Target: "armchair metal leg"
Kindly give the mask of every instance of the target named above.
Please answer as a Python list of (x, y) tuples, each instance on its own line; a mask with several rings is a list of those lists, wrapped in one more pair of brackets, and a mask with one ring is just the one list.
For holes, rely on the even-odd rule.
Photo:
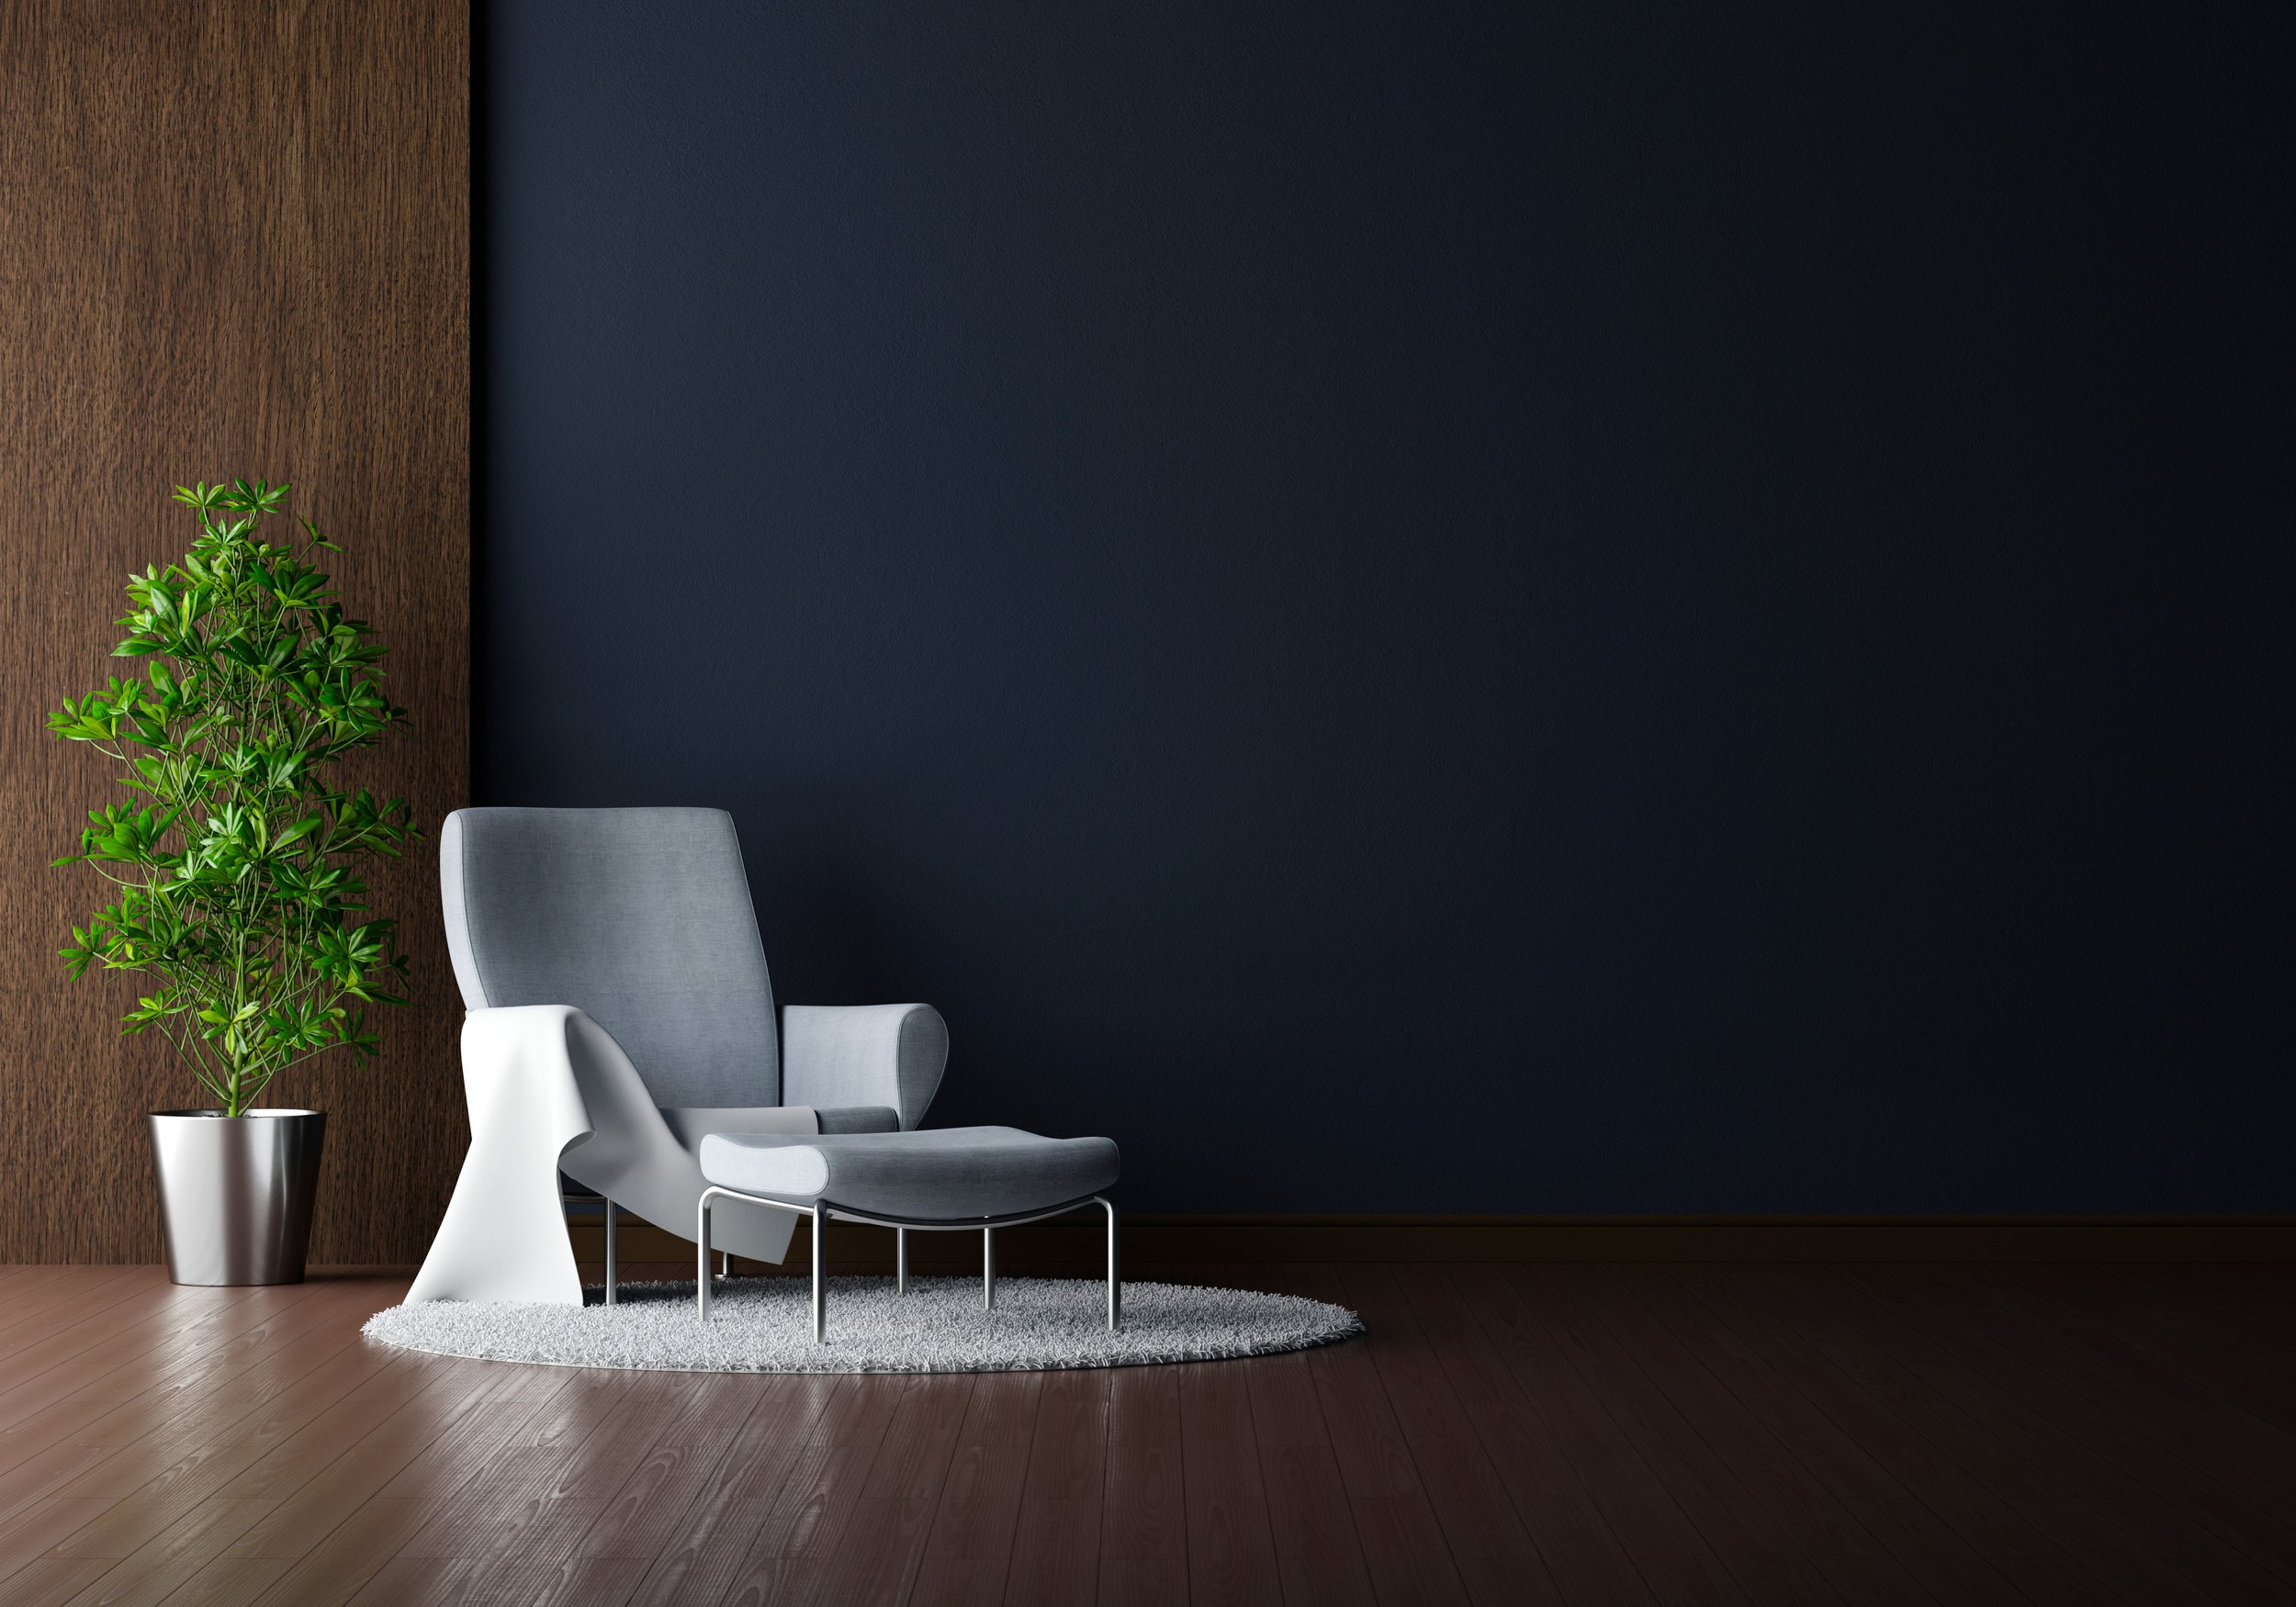
[(604, 1289), (603, 1303), (610, 1306), (617, 1304), (617, 1240), (616, 1230), (617, 1208), (613, 1200), (602, 1197), (603, 1204), (604, 1242)]
[(1118, 1332), (1120, 1327), (1120, 1291), (1118, 1213), (1112, 1203), (1103, 1197), (1096, 1197), (1107, 1214), (1108, 1243), (1108, 1326), (1110, 1332)]
[(697, 1311), (699, 1320), (705, 1322), (710, 1320), (712, 1287), (710, 1273), (711, 1202), (709, 1194), (705, 1191), (701, 1197), (698, 1208), (697, 1234)]
[(996, 1267), (995, 1228), (984, 1229), (983, 1302), (985, 1309), (995, 1309), (996, 1271)]
[(824, 1343), (826, 1314), (826, 1209), (817, 1206), (810, 1212), (812, 1219), (812, 1317), (813, 1337), (816, 1344)]
[(909, 1291), (909, 1272), (907, 1230), (904, 1228), (896, 1228), (896, 1292), (904, 1296)]

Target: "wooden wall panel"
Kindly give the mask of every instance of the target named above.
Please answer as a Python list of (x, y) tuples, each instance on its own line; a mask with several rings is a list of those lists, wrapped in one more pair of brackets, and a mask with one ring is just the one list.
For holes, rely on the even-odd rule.
[[(412, 735), (368, 760), (361, 780), (412, 798), (427, 831), (466, 797), (468, 775), (469, 374), (468, 26), (465, 0), (202, 0), (190, 5), (0, 0), (0, 802), (8, 848), (0, 856), (0, 1260), (150, 1262), (161, 1253), (142, 1113), (195, 1100), (157, 1037), (121, 1039), (115, 1028), (131, 978), (66, 979), (53, 953), (70, 921), (101, 902), (92, 871), (49, 869), (83, 810), (115, 794), (101, 757), (45, 736), (44, 711), (105, 677), (127, 571), (181, 553), (191, 526), (165, 500), (173, 483), (244, 474), (294, 481), (298, 500), (350, 549), (333, 566), (344, 601), (389, 642), (392, 689), (413, 713)], [(467, 1139), (454, 1048), (458, 1011), (438, 923), (429, 845), (379, 879), (377, 907), (400, 916), (414, 961), (417, 1007), (385, 1017), (386, 1054), (368, 1067), (332, 1054), (281, 1078), (268, 1102), (324, 1107), (332, 1117), (312, 1253), (317, 1262), (412, 1261), (428, 1242)]]

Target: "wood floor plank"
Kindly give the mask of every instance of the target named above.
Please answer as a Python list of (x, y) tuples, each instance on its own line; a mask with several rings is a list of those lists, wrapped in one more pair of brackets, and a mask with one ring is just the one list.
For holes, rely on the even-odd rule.
[(1648, 1369), (1659, 1360), (1642, 1354), (1634, 1332), (1621, 1333), (1610, 1325), (1597, 1278), (1604, 1269), (1582, 1264), (1513, 1266), (1509, 1275), (1554, 1335), (1565, 1344), (1575, 1370), (1598, 1392), (1618, 1429), (1748, 1597), (1760, 1601), (1835, 1603), (1844, 1599), (1785, 1528), (1783, 1514), (1763, 1507), (1761, 1489), (1749, 1489), (1683, 1415)]
[[(92, 1485), (84, 1493), (98, 1499), (111, 1498), (100, 1517), (58, 1540), (53, 1549), (58, 1555), (123, 1557), (141, 1547), (182, 1516), (208, 1499), (262, 1454), (259, 1448), (242, 1445), (211, 1445), (191, 1451), (125, 1493), (97, 1476), (110, 1470), (99, 1468), (62, 1488), (65, 1497), (77, 1493), (84, 1481)], [(129, 1469), (128, 1478), (149, 1469)]]
[(598, 1521), (583, 1537), (580, 1548), (584, 1556), (621, 1556), (652, 1559), (676, 1544), (687, 1515), (709, 1489), (732, 1478), (723, 1467), (752, 1413), (770, 1398), (761, 1390), (721, 1386), (692, 1390), (677, 1415), (665, 1422), (639, 1464), (612, 1494)]
[[(1040, 1399), (1046, 1374), (1040, 1372), (983, 1374), (975, 1377), (956, 1444), (967, 1445), (1029, 1445), (1033, 1438)], [(1120, 1383), (1130, 1373), (1161, 1371), (1157, 1369), (1125, 1369), (1117, 1377)]]
[[(1352, 1496), (1401, 1497), (1420, 1493), (1418, 1472), (1370, 1354), (1363, 1344), (1349, 1343), (1320, 1348), (1308, 1354), (1327, 1433)], [(1293, 1269), (1303, 1289), (1316, 1298), (1345, 1302), (1345, 1289), (1338, 1276), (1328, 1267)]]
[(52, 1364), (46, 1354), (22, 1359), (23, 1371), (0, 1367), (0, 1468), (6, 1468), (53, 1444), (66, 1443), (128, 1400), (174, 1391), (191, 1377), (204, 1375), (206, 1360), (232, 1337), (263, 1324), (276, 1306), (252, 1298), (195, 1302), (187, 1317), (181, 1309), (160, 1312), (79, 1345), (67, 1360)]
[(1231, 1497), (1257, 1504), (1265, 1499), (1248, 1383), (1249, 1362), (1217, 1362), (1188, 1369), (1181, 1377), (1180, 1399), (1184, 1478), (1188, 1498)]
[(110, 1559), (47, 1556), (7, 1578), (8, 1607), (61, 1607), (73, 1601), (117, 1565)]
[(2020, 1269), (2033, 1293), (2116, 1340), (2154, 1358), (2290, 1436), (2296, 1436), (2296, 1350), (2273, 1343), (2176, 1298), (2169, 1288), (2146, 1275), (2157, 1269), (2091, 1264), (2076, 1266), (2039, 1264)]
[(60, 1487), (115, 1455), (110, 1448), (77, 1445), (67, 1442), (49, 1446), (0, 1476), (0, 1523), (26, 1506), (54, 1492)]
[[(330, 1360), (345, 1345), (342, 1334), (313, 1332), (294, 1339), (276, 1327), (259, 1343), (226, 1353), (202, 1384), (136, 1399), (71, 1436), (73, 1444), (118, 1447), (120, 1462), (165, 1461), (179, 1452), (215, 1444), (248, 1444), (266, 1452), (355, 1388), (377, 1365), (372, 1357), (345, 1365)], [(299, 1309), (298, 1327), (340, 1320), (344, 1312), (307, 1305)]]
[(1173, 1366), (1116, 1368), (1109, 1376), (1108, 1434), (1110, 1444), (1180, 1445), (1181, 1438), (1178, 1385), (1184, 1368)]
[(2144, 1276), (2170, 1289), (2174, 1299), (2209, 1320), (2240, 1331), (2250, 1339), (2286, 1351), (2296, 1348), (2296, 1264), (2283, 1263), (2240, 1265), (2201, 1264), (2123, 1268), (2125, 1274)]
[(1280, 1599), (1282, 1589), (1264, 1500), (1228, 1493), (1200, 1498), (1190, 1495), (1187, 1503), (1187, 1558), (1191, 1601), (1204, 1607), (1251, 1607)]
[(89, 1584), (74, 1601), (76, 1607), (150, 1607), (174, 1593), (251, 1525), (266, 1515), (276, 1503), (268, 1500), (211, 1499), (186, 1512)]
[(1088, 1602), (1537, 1603), (1843, 1601), (2219, 1603), (2296, 1600), (2296, 1437), (2286, 1429), (2296, 1283), (2279, 1267), (1523, 1265), (1171, 1267), (1173, 1280), (1282, 1288), (1356, 1304), (1371, 1326), (1370, 1341), (1247, 1361), (1078, 1374), (746, 1377), (589, 1372), (411, 1355), (361, 1340), (358, 1323), (404, 1292), (404, 1275), (363, 1275), (270, 1290), (179, 1290), (153, 1269), (0, 1268), (0, 1602), (269, 1603), (506, 1601), (608, 1606)]
[(667, 1373), (635, 1374), (605, 1416), (571, 1455), (555, 1493), (571, 1497), (609, 1498), (636, 1472), (665, 1433), (681, 1432), (695, 1422), (703, 1402), (714, 1391), (710, 1376)]
[(969, 1412), (974, 1376), (923, 1374), (907, 1378), (864, 1488), (865, 1497), (937, 1500), (948, 1475), (951, 1455)]
[(784, 1506), (782, 1499), (800, 1474), (814, 1478), (830, 1449), (806, 1443), (839, 1382), (826, 1376), (760, 1379), (752, 1406), (713, 1476), (670, 1529), (668, 1542), (642, 1576), (631, 1600), (657, 1607), (676, 1603), (768, 1599), (778, 1587), (786, 1558), (780, 1548), (793, 1538), (795, 1513), (817, 1518), (817, 1508)]
[(2208, 1569), (2214, 1590), (2234, 1588), (2242, 1579), (2296, 1592), (2296, 1531), (2263, 1492), (2244, 1492), (2219, 1480), (2165, 1422), (2166, 1410), (2122, 1387), (2099, 1383), (2077, 1354), (2043, 1349), (1980, 1298), (1943, 1303), (1929, 1285), (1902, 1268), (1856, 1268), (1851, 1276), (1900, 1325), (1932, 1338), (1958, 1358), (1957, 1374), (1998, 1400), (2003, 1414), (2077, 1470), (2093, 1499), (2109, 1493), (2128, 1505), (2116, 1518), (2183, 1573)]
[(732, 1484), (726, 1492), (728, 1500), (773, 1500), (811, 1441), (815, 1427), (834, 1395), (839, 1380), (824, 1376), (800, 1376), (766, 1380), (768, 1388), (742, 1423), (722, 1463)]
[(258, 1598), (294, 1565), (291, 1559), (273, 1557), (243, 1557), (226, 1555), (208, 1562), (165, 1600), (168, 1607), (239, 1607)]
[[(1778, 1299), (1765, 1299), (1732, 1267), (1667, 1267), (1666, 1273), (1711, 1319), (1703, 1340), (1758, 1410), (1765, 1410), (1857, 1510), (1877, 1516), (1868, 1525), (1951, 1582), (1946, 1601), (2069, 1601), (2112, 1594), (2111, 1579), (2084, 1569), (2077, 1556), (2021, 1518), (2007, 1493), (1988, 1491), (1985, 1454), (1972, 1455), (1948, 1415), (1928, 1407), (1907, 1420), (1796, 1332)], [(1764, 1380), (1749, 1380), (1756, 1367)]]
[(620, 1607), (639, 1586), (647, 1566), (643, 1558), (580, 1556), (575, 1546), (598, 1498), (570, 1498), (549, 1504), (541, 1521), (521, 1531), (517, 1542), (476, 1563), (457, 1584), (457, 1599), (477, 1602), (517, 1602), (531, 1607)]
[(357, 1607), (445, 1607), (470, 1600), (468, 1581), (481, 1565), (470, 1558), (399, 1556), (383, 1565), (350, 1600)]
[(1423, 1495), (1404, 1498), (1356, 1497), (1349, 1505), (1377, 1599), (1387, 1607), (1461, 1607), (1469, 1598), (1433, 1509)]
[(904, 1607), (920, 1568), (935, 1503), (930, 1496), (863, 1496), (857, 1503), (838, 1546), (832, 1554), (797, 1559), (785, 1575), (777, 1601), (791, 1607)]
[(805, 1447), (753, 1542), (749, 1554), (754, 1560), (831, 1556), (863, 1493), (874, 1453), (874, 1446), (811, 1444)]
[[(1552, 1380), (1542, 1379), (1539, 1393), (1525, 1390), (1484, 1330), (1453, 1268), (1439, 1268), (1419, 1291), (1416, 1314), (1500, 1480), (1507, 1489), (1559, 1594), (1566, 1600), (1637, 1603), (1651, 1600), (1649, 1585), (1606, 1518), (1598, 1490), (1608, 1487), (1602, 1467), (1578, 1466), (1572, 1426), (1545, 1397)], [(1469, 1581), (1471, 1594), (1485, 1574), (1479, 1569)]]
[[(1903, 1416), (1930, 1420), (1987, 1484), (2025, 1519), (2142, 1601), (2204, 1601), (2215, 1597), (2192, 1573), (2214, 1571), (2206, 1534), (2159, 1504), (2143, 1488), (2030, 1409), (2029, 1405), (1865, 1290), (1852, 1268), (1772, 1268), (1749, 1275), (1799, 1317), (1806, 1329)], [(2248, 1599), (2254, 1591), (2235, 1589), (2230, 1599)]]
[(1300, 1352), (1255, 1359), (1246, 1375), (1255, 1442), (1263, 1448), (1277, 1445), (1330, 1445), (1331, 1439), (1316, 1388), (1311, 1353)]
[(650, 1562), (630, 1599), (630, 1607), (676, 1607), (680, 1603), (716, 1602), (731, 1592), (756, 1535), (769, 1516), (770, 1503), (759, 1500), (718, 1500), (716, 1487), (685, 1516), (663, 1549)]
[(1344, 1286), (1375, 1331), (1365, 1345), (1389, 1397), (1416, 1469), (1424, 1502), (1435, 1513), (1452, 1556), (1514, 1558), (1536, 1565), (1540, 1556), (1483, 1444), (1471, 1413), (1461, 1404), (1442, 1365), (1440, 1351), (1423, 1331), (1418, 1314), (1427, 1297), (1445, 1280), (1441, 1270), (1372, 1265), (1348, 1268)]
[(1917, 1284), (1936, 1301), (1977, 1311), (2001, 1324), (1988, 1331), (2022, 1358), (2051, 1357), (2054, 1375), (2105, 1410), (2120, 1413), (2142, 1433), (2149, 1427), (2159, 1448), (2220, 1480), (2229, 1479), (2284, 1510), (2296, 1506), (2296, 1436), (2113, 1332), (2108, 1324), (2039, 1294), (2031, 1284), (1999, 1268), (1980, 1268), (1948, 1284), (1924, 1278)]
[(0, 1316), (0, 1359), (17, 1357), (29, 1343), (95, 1319), (104, 1319), (106, 1327), (121, 1327), (117, 1316), (129, 1300), (160, 1301), (168, 1299), (171, 1287), (151, 1268), (51, 1266), (23, 1269), (19, 1293)]
[(427, 1523), (432, 1508), (427, 1500), (377, 1497), (367, 1502), (287, 1569), (255, 1601), (254, 1607), (337, 1607), (357, 1596)]
[(1111, 1383), (1107, 1369), (1048, 1373), (1040, 1395), (1025, 1492), (1026, 1498), (1037, 1500), (1097, 1499), (1102, 1495)]
[[(1820, 1344), (1796, 1329), (1792, 1304), (1750, 1284), (1740, 1268), (1680, 1264), (1664, 1270), (1730, 1334), (1757, 1350), (1762, 1365), (1823, 1418), (1824, 1427), (1796, 1411), (1788, 1420), (1819, 1437), (1810, 1450), (1836, 1469), (1851, 1499), (1885, 1500), (1886, 1488), (1844, 1459), (1863, 1455), (1886, 1478), (1901, 1486), (2009, 1588), (2006, 1600), (2040, 1601), (2126, 1598), (2119, 1576), (2030, 1521), (2012, 1497), (2022, 1481), (2011, 1477), (1998, 1489), (1987, 1487), (1998, 1454), (1971, 1438), (1939, 1402), (1919, 1400), (1910, 1414), (1892, 1407), (1896, 1389), (1868, 1388), (1873, 1375), (1842, 1368)], [(1974, 1602), (2002, 1598), (2001, 1587), (1962, 1567), (1952, 1540), (1941, 1534), (1932, 1541), (1942, 1564), (1961, 1571), (1963, 1597)], [(1848, 1449), (1828, 1449), (1837, 1433)]]
[(920, 1567), (910, 1594), (908, 1607), (1002, 1607), (1007, 1566), (1005, 1556), (992, 1557), (928, 1557)]
[(961, 1444), (954, 1447), (928, 1544), (928, 1556), (936, 1558), (1007, 1558), (1010, 1552), (1030, 1464), (1030, 1446), (1007, 1444)]
[[(390, 1483), (421, 1451), (413, 1446), (388, 1445), (351, 1449), (312, 1475), (288, 1496), (272, 1498), (272, 1512), (243, 1534), (228, 1548), (227, 1555), (242, 1558), (296, 1558), (304, 1555)], [(225, 1498), (246, 1478), (245, 1474), (220, 1488)]]
[(900, 1375), (850, 1375), (842, 1377), (809, 1437), (814, 1444), (875, 1447), (881, 1443), (905, 1390), (906, 1379)]
[(1261, 1478), (1274, 1546), (1279, 1557), (1306, 1556), (1362, 1559), (1361, 1543), (1337, 1460), (1329, 1444), (1275, 1444), (1259, 1445)]
[(1100, 1572), (1099, 1547), (1103, 1516), (1101, 1497), (1024, 1497), (1012, 1545), (1004, 1600), (1008, 1607), (1063, 1607), (1094, 1599)]
[[(1097, 1598), (1098, 1607), (1185, 1607), (1190, 1598), (1185, 1560), (1113, 1557), (1103, 1555)], [(1335, 1601), (1332, 1596), (1291, 1597), (1289, 1584), (1286, 1584), (1287, 1599), (1312, 1601), (1321, 1603)]]
[[(78, 1443), (124, 1446), (156, 1430), (188, 1423), (203, 1432), (234, 1420), (320, 1360), (294, 1347), (313, 1330), (342, 1315), (337, 1298), (313, 1291), (219, 1343), (178, 1348), (167, 1373), (148, 1387), (122, 1391), (112, 1409), (85, 1423), (73, 1436)], [(196, 1395), (186, 1395), (182, 1379), (195, 1367), (202, 1385)], [(329, 1350), (339, 1350), (347, 1341), (338, 1333), (324, 1338)], [(127, 1383), (132, 1376), (114, 1368), (112, 1378)], [(270, 1364), (286, 1359), (275, 1374)]]
[(42, 1557), (52, 1556), (55, 1540), (82, 1528), (117, 1504), (113, 1498), (66, 1498), (50, 1495), (31, 1502), (0, 1523), (0, 1582)]
[[(465, 1448), (477, 1464), (451, 1492), (436, 1485), (416, 1485), (435, 1505), (432, 1522), (404, 1549), (413, 1555), (494, 1559), (524, 1550), (539, 1534), (556, 1534), (578, 1511), (583, 1529), (603, 1512), (607, 1497), (591, 1491), (610, 1486), (614, 1467), (624, 1476), (643, 1449), (644, 1424), (632, 1397), (644, 1387), (640, 1376), (603, 1375), (584, 1371), (515, 1426), (481, 1425), (483, 1438)], [(412, 1464), (384, 1491), (406, 1490)]]
[(284, 1496), (293, 1493), (340, 1457), (355, 1450), (364, 1456), (405, 1451), (406, 1456), (388, 1455), (395, 1470), (411, 1461), (424, 1446), (376, 1434), (385, 1422), (431, 1386), (425, 1375), (414, 1369), (387, 1366), (273, 1443), (266, 1454), (221, 1493), (236, 1496)]
[[(1686, 1460), (1711, 1489), (1749, 1504), (1762, 1519), (1746, 1526), (1766, 1555), (1783, 1558), (1789, 1569), (1806, 1560), (1849, 1601), (1922, 1607), (1928, 1602), (1962, 1600), (1967, 1573), (1982, 1574), (1986, 1587), (1998, 1590), (1998, 1580), (1978, 1567), (1959, 1578), (1941, 1573), (1926, 1584), (1910, 1570), (1932, 1560), (1917, 1539), (1901, 1556), (1885, 1546), (1858, 1516), (1904, 1499), (1898, 1487), (1870, 1483), (1863, 1504), (1854, 1509), (1844, 1500), (1838, 1481), (1791, 1448), (1763, 1408), (1784, 1411), (1793, 1403), (1750, 1368), (1716, 1373), (1719, 1357), (1710, 1347), (1692, 1345), (1659, 1314), (1682, 1304), (1676, 1287), (1638, 1277), (1631, 1268), (1590, 1268), (1582, 1286), (1589, 1303), (1615, 1336), (1634, 1346), (1646, 1377), (1696, 1437), (1683, 1442)], [(1751, 1405), (1730, 1386), (1734, 1383), (1762, 1397)]]
[(30, 1273), (50, 1275), (29, 1282), (0, 1316), (0, 1364), (31, 1345), (63, 1331), (98, 1324), (87, 1332), (91, 1339), (111, 1325), (125, 1302), (138, 1298), (157, 1298), (160, 1293), (151, 1279), (124, 1275), (138, 1269), (118, 1268), (94, 1269), (107, 1275), (83, 1276), (91, 1269), (53, 1267), (25, 1269)]
[(1279, 1555), (1278, 1578), (1285, 1602), (1311, 1602), (1321, 1607), (1375, 1607), (1379, 1601), (1361, 1555), (1341, 1557), (1298, 1555)]
[[(228, 1347), (213, 1377), (214, 1391), (186, 1389), (177, 1379), (137, 1394), (118, 1407), (103, 1410), (105, 1395), (91, 1389), (77, 1398), (93, 1411), (76, 1414), (76, 1425), (59, 1438), (69, 1444), (90, 1444), (113, 1452), (82, 1474), (80, 1492), (91, 1492), (97, 1482), (127, 1493), (157, 1465), (169, 1465), (185, 1454), (251, 1438), (236, 1431), (244, 1418), (262, 1413), (277, 1420), (276, 1402), (266, 1406), (266, 1396), (279, 1392), (303, 1364), (289, 1364), (266, 1380), (261, 1389), (233, 1389), (250, 1368), (267, 1371), (253, 1354)], [(316, 1410), (306, 1395), (298, 1410)]]
[[(1530, 1410), (1537, 1435), (1557, 1453), (1531, 1476), (1536, 1489), (1551, 1478), (1559, 1501), (1584, 1503), (1547, 1509), (1541, 1513), (1559, 1534), (1579, 1532), (1580, 1550), (1547, 1549), (1558, 1571), (1574, 1556), (1580, 1563), (1573, 1588), (1591, 1590), (1602, 1580), (1619, 1592), (1614, 1600), (1634, 1600), (1633, 1588), (1604, 1550), (1599, 1534), (1606, 1530), (1630, 1559), (1635, 1577), (1659, 1600), (1668, 1600), (1664, 1583), (1686, 1576), (1717, 1580), (1716, 1600), (1728, 1600), (1719, 1557), (1619, 1424), (1597, 1384), (1573, 1361), (1576, 1335), (1561, 1336), (1511, 1276), (1512, 1268), (1453, 1267), (1451, 1281), (1465, 1299), (1459, 1313), (1476, 1323)], [(1600, 1530), (1580, 1521), (1590, 1511), (1600, 1519)]]
[(1183, 1452), (1179, 1445), (1129, 1444), (1111, 1444), (1107, 1450), (1101, 1555), (1105, 1557), (1181, 1560), (1186, 1556)]

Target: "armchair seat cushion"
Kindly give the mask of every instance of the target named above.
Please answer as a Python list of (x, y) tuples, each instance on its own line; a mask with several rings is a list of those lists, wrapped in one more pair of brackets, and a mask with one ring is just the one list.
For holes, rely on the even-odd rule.
[(1120, 1172), (1118, 1148), (1109, 1138), (1051, 1139), (1007, 1127), (977, 1127), (896, 1132), (793, 1135), (715, 1133), (703, 1140), (698, 1157), (707, 1181), (735, 1191), (810, 1205), (818, 1202), (874, 1215), (917, 1221), (948, 1222), (1020, 1214), (1087, 1197), (1112, 1186)]

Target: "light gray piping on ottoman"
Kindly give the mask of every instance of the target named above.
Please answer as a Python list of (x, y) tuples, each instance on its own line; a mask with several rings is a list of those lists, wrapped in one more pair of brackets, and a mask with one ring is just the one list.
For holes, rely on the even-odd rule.
[(1108, 1329), (1113, 1333), (1120, 1329), (1120, 1296), (1118, 1214), (1113, 1203), (1097, 1194), (1046, 1209), (957, 1222), (890, 1218), (835, 1205), (822, 1199), (808, 1207), (711, 1184), (699, 1197), (697, 1229), (697, 1311), (700, 1321), (710, 1321), (713, 1278), (709, 1264), (711, 1197), (717, 1195), (811, 1218), (811, 1318), (815, 1343), (824, 1343), (826, 1320), (826, 1223), (834, 1218), (896, 1230), (896, 1287), (901, 1294), (908, 1292), (906, 1231), (982, 1231), (984, 1236), (984, 1309), (994, 1309), (996, 1279), (994, 1231), (1000, 1227), (1020, 1225), (1066, 1214), (1097, 1205), (1106, 1212), (1108, 1231)]

